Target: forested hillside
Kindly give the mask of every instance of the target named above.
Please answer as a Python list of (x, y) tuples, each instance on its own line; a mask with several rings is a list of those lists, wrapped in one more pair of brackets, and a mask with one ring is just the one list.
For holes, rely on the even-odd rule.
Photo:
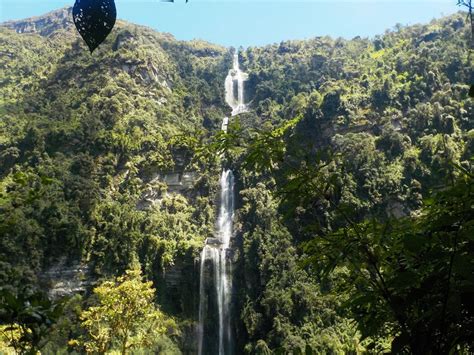
[[(242, 206), (240, 210), (242, 249), (240, 299), (244, 325), (241, 329), (251, 342), (246, 345), (250, 352), (263, 352), (280, 348), (285, 353), (309, 346), (318, 353), (391, 350), (395, 353), (406, 351), (420, 354), (449, 352), (456, 343), (472, 344), (473, 312), (468, 300), (473, 297), (472, 220), (472, 174), (474, 103), (468, 95), (469, 83), (473, 82), (473, 58), (468, 56), (469, 30), (461, 14), (423, 25), (396, 29), (370, 40), (356, 38), (350, 41), (327, 38), (286, 42), (261, 48), (249, 48), (241, 54), (243, 66), (251, 74), (247, 92), (255, 110), (243, 118), (223, 144), (240, 172)], [(348, 319), (355, 319), (360, 336), (369, 337), (361, 343)]]
[[(91, 55), (74, 29), (66, 8), (42, 17), (3, 24), (0, 28), (0, 286), (4, 300), (26, 298), (38, 289), (57, 299), (68, 295), (63, 311), (36, 344), (44, 353), (102, 351), (86, 341), (88, 313), (81, 312), (100, 301), (105, 305), (108, 292), (94, 286), (128, 285), (154, 301), (148, 313), (167, 318), (158, 337), (139, 343), (145, 352), (195, 353), (199, 253), (206, 239), (214, 234), (220, 165), (231, 166), (236, 176), (237, 207), (233, 245), (233, 323), (238, 354), (324, 354), (367, 353), (466, 354), (474, 349), (473, 195), (474, 101), (467, 95), (474, 78), (472, 54), (468, 50), (470, 27), (462, 13), (421, 25), (395, 28), (373, 39), (356, 38), (349, 40), (321, 37), (239, 50), (240, 65), (250, 75), (245, 88), (250, 110), (231, 121), (228, 134), (219, 131), (222, 118), (231, 114), (224, 101), (223, 82), (232, 62), (232, 50), (200, 41), (181, 42), (166, 34), (120, 21), (106, 41)], [(143, 283), (138, 271), (156, 287), (156, 295)]]
[[(217, 190), (218, 158), (194, 159), (194, 153), (179, 137), (213, 132), (226, 112), (220, 89), (229, 64), (227, 49), (202, 42), (177, 42), (170, 36), (122, 22), (104, 47), (90, 56), (71, 23), (69, 10), (62, 10), (43, 17), (1, 27), (2, 94), (1, 147), (1, 284), (15, 288), (50, 281), (73, 282), (73, 288), (105, 276), (118, 275), (139, 262), (146, 276), (157, 284), (163, 284), (164, 272), (177, 262), (180, 268), (191, 268), (182, 274), (189, 279), (179, 284), (173, 295), (157, 292), (170, 311), (188, 318), (194, 317), (194, 304), (186, 292), (195, 292), (194, 262), (206, 237), (212, 236), (214, 225), (214, 201)], [(51, 281), (48, 272), (59, 267), (80, 269), (86, 282), (70, 280), (60, 273)], [(178, 289), (183, 283), (191, 290)]]

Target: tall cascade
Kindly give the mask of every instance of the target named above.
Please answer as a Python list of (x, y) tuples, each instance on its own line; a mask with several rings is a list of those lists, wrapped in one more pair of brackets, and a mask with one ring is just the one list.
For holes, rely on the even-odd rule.
[[(223, 169), (220, 179), (220, 192), (219, 209), (215, 237), (207, 239), (200, 258), (199, 314), (198, 341), (198, 355), (227, 355), (232, 354), (234, 349), (233, 334), (231, 323), (231, 294), (232, 284), (230, 256), (230, 242), (233, 231), (234, 199), (234, 178), (232, 170)], [(234, 53), (233, 67), (229, 72), (225, 81), (226, 102), (232, 109), (232, 116), (249, 111), (244, 102), (244, 82), (248, 76), (239, 69), (238, 55)], [(229, 121), (229, 117), (224, 117), (222, 124), (222, 130), (226, 132)]]
[(240, 70), (238, 58), (238, 54), (236, 53), (233, 58), (233, 68), (229, 72), (225, 80), (225, 87), (226, 101), (228, 105), (232, 108), (232, 116), (234, 116), (248, 111), (247, 105), (244, 102), (244, 81), (248, 80), (248, 75)]

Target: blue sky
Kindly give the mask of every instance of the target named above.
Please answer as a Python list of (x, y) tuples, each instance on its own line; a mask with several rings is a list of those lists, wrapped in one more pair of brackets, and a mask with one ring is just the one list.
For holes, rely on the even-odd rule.
[[(198, 38), (228, 46), (240, 46), (261, 45), (291, 39), (301, 39), (325, 35), (349, 38), (357, 36), (368, 37), (383, 33), (385, 29), (392, 28), (398, 23), (404, 24), (425, 23), (432, 19), (459, 11), (455, 0), (266, 0), (190, 0), (186, 5), (185, 0), (178, 0), (174, 3), (168, 3), (157, 0), (116, 0), (118, 17), (132, 22), (149, 26), (163, 32), (169, 32), (179, 39), (189, 39)], [(74, 0), (0, 0), (0, 21), (36, 16), (61, 7), (73, 5)]]

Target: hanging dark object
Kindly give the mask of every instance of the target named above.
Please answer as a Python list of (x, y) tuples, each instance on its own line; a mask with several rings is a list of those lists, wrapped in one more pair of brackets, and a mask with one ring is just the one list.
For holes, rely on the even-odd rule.
[(91, 53), (105, 40), (113, 28), (116, 20), (116, 9), (114, 0), (76, 0), (73, 10), (73, 19), (76, 27), (81, 36), (89, 47)]
[(469, 96), (472, 98), (474, 98), (474, 84), (471, 84), (469, 92)]

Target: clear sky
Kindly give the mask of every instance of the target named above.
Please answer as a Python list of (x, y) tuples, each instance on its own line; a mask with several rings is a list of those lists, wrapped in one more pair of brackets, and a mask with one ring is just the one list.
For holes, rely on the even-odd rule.
[[(169, 32), (179, 39), (189, 39), (198, 38), (228, 46), (240, 46), (261, 45), (289, 39), (301, 39), (325, 35), (349, 38), (357, 36), (368, 37), (383, 33), (385, 29), (392, 28), (398, 23), (403, 24), (426, 23), (432, 19), (459, 11), (455, 0), (277, 0), (190, 0), (186, 5), (185, 0), (178, 0), (174, 3), (169, 3), (158, 0), (116, 0), (118, 17), (134, 23), (146, 25), (163, 32)], [(73, 5), (74, 0), (0, 0), (0, 21), (36, 16), (61, 7)]]

